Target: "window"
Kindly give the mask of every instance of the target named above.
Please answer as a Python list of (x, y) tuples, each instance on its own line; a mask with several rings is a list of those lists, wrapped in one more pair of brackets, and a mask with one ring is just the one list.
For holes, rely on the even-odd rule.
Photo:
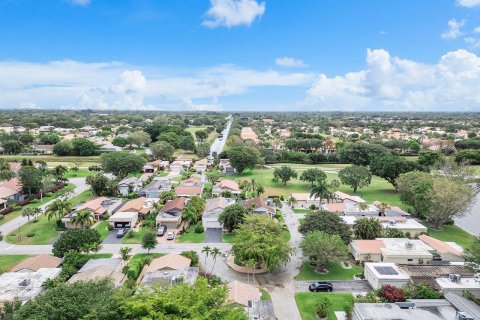
[(413, 262), (413, 259), (409, 259), (406, 261)]

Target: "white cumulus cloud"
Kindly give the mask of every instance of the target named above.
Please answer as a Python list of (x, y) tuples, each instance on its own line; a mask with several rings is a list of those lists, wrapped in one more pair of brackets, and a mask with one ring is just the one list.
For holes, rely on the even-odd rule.
[(296, 59), (291, 57), (280, 57), (275, 60), (275, 62), (278, 66), (287, 67), (307, 67), (308, 65), (304, 63), (304, 61), (300, 59)]
[(250, 26), (256, 18), (260, 17), (264, 14), (266, 7), (265, 2), (260, 3), (255, 0), (210, 0), (211, 6), (206, 13), (207, 18), (201, 23), (205, 26), (212, 28), (223, 26), (230, 28), (231, 27), (243, 25)]
[(182, 99), (182, 104), (181, 104), (184, 110), (185, 109), (195, 111), (220, 111), (224, 110), (222, 105), (218, 103), (218, 99), (216, 97), (213, 99), (213, 103), (210, 104), (206, 103), (202, 104), (202, 103), (198, 104), (194, 103), (190, 98), (186, 98)]
[(392, 56), (384, 49), (374, 50), (367, 49), (366, 68), (355, 72), (351, 72), (341, 76), (329, 77), (321, 73), (307, 93), (307, 98), (300, 104), (324, 110), (407, 110), (423, 111), (436, 110), (450, 111), (469, 110), (480, 110), (480, 60), (478, 56), (466, 50), (459, 50), (447, 53), (435, 64), (425, 64)]
[(451, 39), (455, 39), (459, 37), (463, 34), (461, 30), (461, 28), (465, 25), (466, 21), (465, 20), (457, 21), (456, 19), (452, 19), (448, 21), (448, 30), (441, 34), (441, 38), (449, 40)]
[(480, 6), (480, 0), (457, 0), (457, 4), (460, 6), (466, 7), (469, 8)]

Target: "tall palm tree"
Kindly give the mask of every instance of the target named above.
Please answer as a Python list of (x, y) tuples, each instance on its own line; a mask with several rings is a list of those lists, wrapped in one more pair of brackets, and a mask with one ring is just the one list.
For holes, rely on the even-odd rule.
[(121, 247), (119, 252), (121, 256), (123, 261), (125, 262), (129, 260), (132, 249), (131, 247)]
[(218, 248), (214, 247), (211, 251), (211, 252), (213, 259), (213, 265), (211, 271), (211, 275), (213, 275), (213, 271), (215, 266), (217, 256), (220, 254), (221, 254), (221, 252)]
[(319, 208), (321, 208), (323, 198), (324, 199), (328, 201), (333, 198), (333, 193), (329, 191), (329, 186), (325, 179), (319, 179), (321, 180), (317, 180), (316, 184), (312, 187), (311, 191), (310, 196), (313, 196), (315, 200), (316, 199), (319, 198)]
[(69, 201), (68, 199), (58, 199), (53, 202), (53, 203), (49, 205), (45, 213), (46, 213), (48, 220), (52, 220), (50, 219), (55, 218), (58, 220), (65, 216), (68, 213), (72, 210), (72, 205)]
[(384, 202), (382, 202), (382, 204), (381, 202), (379, 206), (378, 204), (378, 206), (380, 210), (381, 215), (384, 216), (386, 211), (387, 210), (391, 208), (391, 207), (388, 203)]
[(358, 203), (357, 207), (358, 205), (358, 207), (362, 212), (368, 209), (369, 207), (368, 203), (366, 202), (362, 202)]
[(259, 184), (257, 187), (256, 191), (256, 195), (257, 197), (264, 193), (265, 193), (265, 188), (263, 187), (264, 186)]
[(33, 208), (34, 218), (35, 219), (37, 219), (39, 215), (40, 215), (44, 212), (43, 211), (40, 207), (35, 207), (37, 208)]
[(29, 222), (30, 221), (30, 217), (33, 217), (35, 214), (34, 208), (29, 207), (25, 207), (22, 211), (22, 215), (23, 217), (27, 217), (27, 221)]
[(80, 210), (75, 213), (71, 218), (71, 222), (74, 224), (78, 225), (83, 229), (88, 228), (94, 224), (95, 220), (93, 212), (90, 210), (86, 209), (84, 210)]
[(291, 196), (290, 197), (288, 201), (290, 206), (292, 207), (297, 203), (297, 199), (295, 197)]
[(205, 274), (206, 276), (207, 270), (207, 259), (211, 251), (211, 248), (209, 246), (205, 246), (205, 248), (204, 246), (201, 252), (205, 254), (205, 262), (204, 264)]

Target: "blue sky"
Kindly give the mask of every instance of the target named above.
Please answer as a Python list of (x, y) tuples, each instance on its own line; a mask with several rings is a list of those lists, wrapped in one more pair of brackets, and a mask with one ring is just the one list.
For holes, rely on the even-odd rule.
[(209, 110), (422, 110), (426, 111), (465, 110), (478, 111), (480, 106), (480, 0), (363, 0), (300, 0), (294, 1), (272, 0), (127, 0), (0, 0), (0, 107), (130, 109)]

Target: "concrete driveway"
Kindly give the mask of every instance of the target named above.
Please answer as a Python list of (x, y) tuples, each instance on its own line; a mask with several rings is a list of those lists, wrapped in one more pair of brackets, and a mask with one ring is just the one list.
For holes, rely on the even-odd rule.
[(222, 243), (222, 236), (223, 232), (222, 228), (207, 228), (205, 231), (205, 237), (204, 242), (207, 243)]
[(118, 238), (117, 239), (116, 234), (118, 230), (115, 229), (110, 232), (110, 234), (104, 240), (102, 243), (105, 244), (121, 244), (122, 238)]
[[(333, 287), (333, 292), (364, 292), (371, 291), (372, 289), (369, 284), (367, 280), (324, 280), (332, 283)], [(295, 281), (295, 288), (296, 292), (309, 292), (308, 287), (311, 284), (319, 280), (312, 280), (308, 281)]]

